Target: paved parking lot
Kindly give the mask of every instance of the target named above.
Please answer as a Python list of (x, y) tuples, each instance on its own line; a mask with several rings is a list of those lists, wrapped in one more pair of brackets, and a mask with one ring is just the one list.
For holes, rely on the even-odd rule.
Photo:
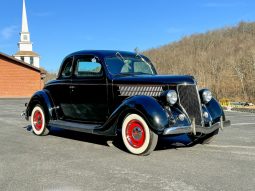
[[(172, 139), (161, 139), (159, 148), (150, 155), (146, 157), (134, 156), (123, 151), (113, 145), (112, 142), (102, 137), (89, 135), (82, 133), (73, 132), (64, 130), (54, 129), (51, 135), (43, 137), (37, 137), (30, 132), (29, 124), (30, 123), (20, 118), (20, 114), (24, 107), (25, 100), (0, 100), (0, 190), (78, 190), (172, 190), (176, 191), (181, 190), (232, 190), (255, 190), (255, 115), (249, 113), (227, 112), (227, 116), (232, 122), (232, 127), (227, 129), (220, 133), (214, 142), (209, 146), (197, 145), (190, 147), (181, 147), (188, 142), (187, 137), (183, 136)], [(169, 145), (163, 149), (163, 145)], [(174, 144), (177, 140), (178, 144)]]

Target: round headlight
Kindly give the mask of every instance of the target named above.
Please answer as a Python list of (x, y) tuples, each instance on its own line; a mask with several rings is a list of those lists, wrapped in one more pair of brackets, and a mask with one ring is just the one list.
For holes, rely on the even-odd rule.
[(207, 90), (204, 90), (202, 94), (202, 98), (205, 103), (209, 103), (207, 102), (211, 101), (212, 97), (212, 95), (211, 91)]
[(175, 90), (169, 90), (167, 94), (166, 95), (167, 102), (171, 104), (172, 105), (173, 105), (177, 102), (178, 98), (177, 94)]

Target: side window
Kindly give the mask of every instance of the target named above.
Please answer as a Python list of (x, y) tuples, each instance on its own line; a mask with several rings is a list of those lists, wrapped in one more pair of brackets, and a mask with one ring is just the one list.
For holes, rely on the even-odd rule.
[(73, 58), (68, 58), (65, 62), (65, 66), (61, 74), (61, 76), (65, 78), (70, 77), (71, 77), (72, 73), (72, 62)]
[(148, 74), (151, 74), (152, 72), (151, 68), (150, 67), (147, 63), (143, 62), (134, 62), (134, 72), (140, 73), (138, 72), (140, 72)]
[(98, 77), (102, 76), (102, 67), (97, 58), (95, 57), (90, 56), (86, 58), (81, 58), (77, 59), (77, 63), (76, 67), (75, 74), (77, 77)]

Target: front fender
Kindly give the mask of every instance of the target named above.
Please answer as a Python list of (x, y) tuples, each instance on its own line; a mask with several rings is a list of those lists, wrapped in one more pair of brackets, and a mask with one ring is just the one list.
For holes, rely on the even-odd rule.
[(225, 120), (225, 115), (223, 110), (221, 106), (216, 99), (212, 98), (213, 99), (209, 102), (205, 104), (205, 106), (210, 115), (212, 119), (213, 123), (219, 122), (221, 117), (223, 117), (224, 122)]
[[(167, 113), (163, 107), (161, 106), (157, 100), (151, 97), (147, 96), (135, 96), (128, 98), (123, 101), (123, 102), (111, 115), (103, 127), (100, 131), (105, 130), (111, 128), (110, 126), (111, 126), (118, 121), (124, 119), (120, 117), (124, 117), (129, 113), (136, 113), (142, 116), (147, 123), (151, 130), (158, 134), (162, 133), (165, 128), (169, 127), (169, 121)], [(116, 128), (115, 126), (115, 132), (116, 130), (117, 126)]]
[(50, 119), (54, 119), (56, 118), (56, 114), (54, 110), (54, 105), (52, 99), (51, 99), (47, 90), (39, 90), (41, 91), (37, 91), (31, 98), (27, 106), (26, 113), (26, 119), (28, 120), (31, 115), (33, 109), (35, 105), (40, 104), (43, 108), (46, 113), (46, 115), (50, 121)]

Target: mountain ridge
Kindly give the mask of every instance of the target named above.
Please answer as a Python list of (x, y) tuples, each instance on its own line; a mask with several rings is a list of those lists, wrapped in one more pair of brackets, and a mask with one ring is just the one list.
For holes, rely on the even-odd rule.
[(199, 87), (206, 87), (210, 88), (218, 99), (227, 98), (232, 100), (245, 101), (255, 101), (255, 22), (241, 22), (236, 26), (219, 29), (200, 34), (196, 34), (182, 38), (180, 41), (174, 42), (160, 47), (147, 50), (142, 53), (147, 56), (152, 60), (160, 74), (186, 74), (195, 76), (198, 82)]

